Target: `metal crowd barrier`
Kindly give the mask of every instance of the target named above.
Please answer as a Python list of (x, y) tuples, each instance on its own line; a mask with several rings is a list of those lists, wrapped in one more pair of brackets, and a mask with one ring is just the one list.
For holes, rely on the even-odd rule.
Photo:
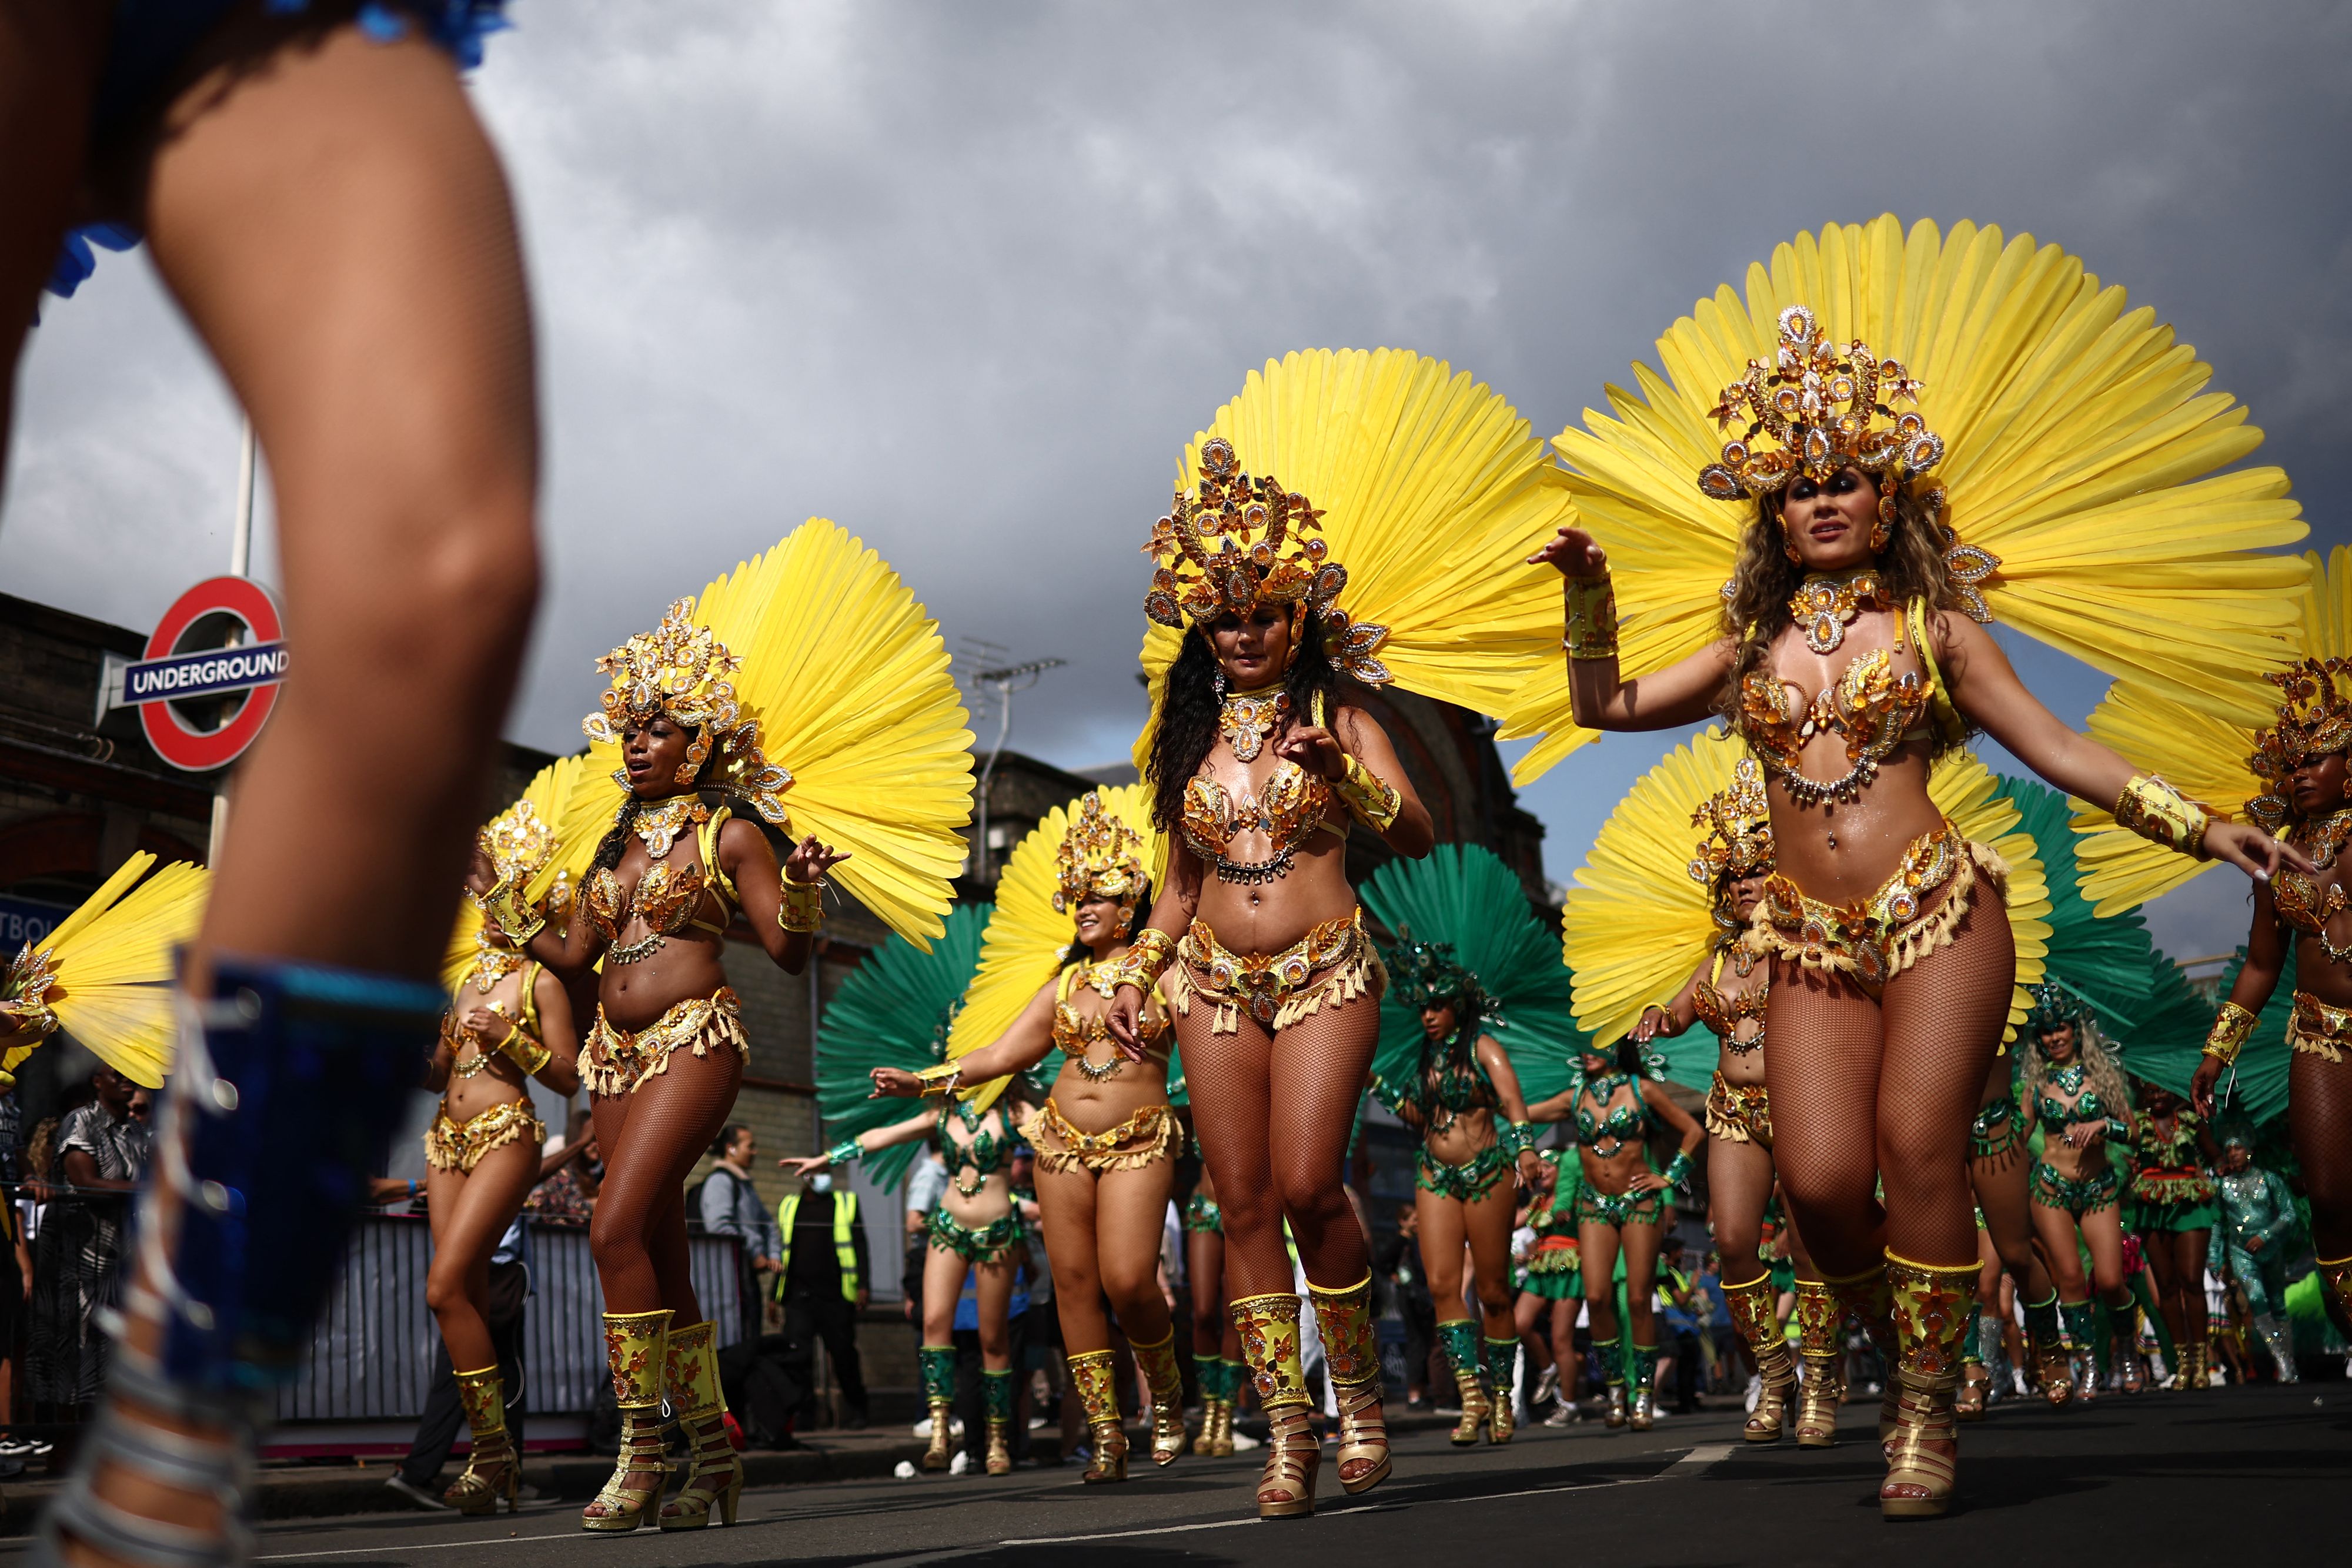
[[(296, 1381), (280, 1393), (277, 1415), (281, 1423), (363, 1423), (414, 1421), (422, 1412), (434, 1371), (439, 1333), (424, 1297), (431, 1250), (429, 1226), (422, 1218), (383, 1215), (363, 1217), (355, 1233), (332, 1302), (315, 1330), (307, 1361)], [(584, 1226), (534, 1219), (527, 1222), (530, 1290), (525, 1309), (525, 1400), (533, 1417), (585, 1415), (606, 1372), (600, 1322), (603, 1299)], [(717, 1343), (723, 1347), (741, 1337), (736, 1238), (692, 1235), (688, 1242), (691, 1276), (705, 1316), (717, 1325)]]

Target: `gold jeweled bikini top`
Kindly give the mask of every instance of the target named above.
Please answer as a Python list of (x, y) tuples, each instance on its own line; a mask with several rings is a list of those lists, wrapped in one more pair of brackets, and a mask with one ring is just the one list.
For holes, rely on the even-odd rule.
[[(1735, 1056), (1744, 1056), (1761, 1048), (1765, 1041), (1764, 1021), (1769, 988), (1759, 985), (1734, 998), (1727, 998), (1715, 983), (1720, 977), (1727, 949), (1717, 947), (1707, 977), (1699, 979), (1694, 988), (1693, 1006), (1697, 1019), (1707, 1027)], [(1753, 1019), (1759, 1027), (1752, 1037), (1742, 1040), (1737, 1033), (1741, 1021)]]
[[(2299, 932), (2318, 941), (2332, 961), (2352, 967), (2352, 944), (2338, 946), (2326, 936), (2326, 922), (2352, 904), (2341, 882), (2331, 882), (2323, 889), (2318, 880), (2283, 862), (2272, 879), (2272, 894), (2278, 916)], [(2352, 807), (2294, 826), (2286, 836), (2289, 842), (2303, 851), (2318, 868), (2332, 868), (2347, 838), (2352, 838)]]
[[(1800, 712), (1791, 703), (1792, 685), (1767, 669), (1751, 670), (1743, 681), (1735, 725), (1768, 771), (1777, 775), (1801, 806), (1819, 805), (1832, 800), (1853, 801), (1873, 781), (1881, 763), (1906, 740), (1923, 717), (1933, 716), (1940, 740), (1955, 744), (1966, 727), (1948, 699), (1927, 635), (1922, 602), (1914, 600), (1898, 622), (1896, 647), (1858, 656)], [(1849, 768), (1840, 779), (1823, 783), (1801, 772), (1801, 752), (1812, 738), (1832, 731), (1843, 737)], [(1917, 650), (1926, 672), (1895, 675), (1892, 658), (1907, 641)]]
[[(1238, 884), (1259, 884), (1286, 875), (1297, 852), (1316, 832), (1330, 827), (1328, 820), (1338, 800), (1328, 781), (1286, 759), (1274, 768), (1254, 797), (1246, 789), (1236, 796), (1208, 773), (1197, 775), (1186, 784), (1180, 825), (1187, 844), (1203, 859), (1213, 862), (1221, 880)], [(1224, 852), (1240, 832), (1262, 830), (1271, 841), (1272, 853), (1261, 862), (1236, 862)], [(1311, 721), (1319, 727), (1325, 721), (1323, 701), (1318, 693)], [(1344, 838), (1346, 830), (1330, 828)]]
[[(723, 804), (695, 828), (699, 864), (676, 865), (660, 857), (641, 875), (633, 892), (624, 888), (613, 869), (600, 866), (587, 878), (580, 895), (580, 905), (593, 930), (608, 944), (606, 957), (614, 964), (633, 964), (654, 955), (669, 936), (690, 927), (722, 935), (740, 902), (732, 883), (717, 863), (716, 841), (719, 828), (732, 813)], [(718, 923), (692, 918), (706, 891), (720, 902), (721, 916)], [(623, 945), (617, 937), (634, 917), (644, 920), (649, 935)]]
[[(1100, 1082), (1117, 1075), (1129, 1059), (1122, 1053), (1115, 1055), (1108, 1063), (1097, 1064), (1087, 1060), (1091, 1046), (1112, 1040), (1106, 1012), (1090, 1018), (1081, 1015), (1069, 999), (1076, 987), (1085, 985), (1108, 1000), (1114, 987), (1108, 988), (1095, 977), (1096, 966), (1082, 962), (1066, 966), (1057, 980), (1052, 1037), (1054, 1043), (1090, 1081)], [(1166, 1015), (1151, 1006), (1148, 1005), (1137, 1022), (1138, 1033), (1148, 1055), (1160, 1047), (1171, 1025)]]
[[(478, 957), (474, 973), (469, 976), (486, 994), (499, 979), (520, 969), (522, 975), (518, 1015), (509, 1015), (505, 1006), (490, 1002), (489, 1010), (501, 1016), (512, 1016), (519, 1028), (535, 1038), (541, 1031), (534, 988), (544, 966), (511, 954), (513, 965), (488, 964)], [(481, 1072), (499, 1052), (483, 1045), (460, 1026), (456, 1007), (444, 1013), (440, 1031), (441, 1040), (453, 1051), (451, 1078), (466, 1081)], [(470, 1057), (462, 1054), (469, 1045), (474, 1051)], [(491, 948), (486, 954), (504, 951)]]

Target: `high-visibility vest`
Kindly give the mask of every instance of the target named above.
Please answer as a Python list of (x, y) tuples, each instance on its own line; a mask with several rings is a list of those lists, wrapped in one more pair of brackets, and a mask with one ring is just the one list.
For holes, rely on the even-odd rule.
[[(843, 1299), (854, 1301), (860, 1285), (853, 1231), (857, 1220), (857, 1199), (855, 1193), (838, 1188), (834, 1192), (833, 1239), (841, 1275)], [(777, 1208), (777, 1221), (781, 1237), (779, 1264), (775, 1292), (780, 1301), (783, 1297), (794, 1237), (794, 1222), (803, 1195), (797, 1192), (783, 1198)]]

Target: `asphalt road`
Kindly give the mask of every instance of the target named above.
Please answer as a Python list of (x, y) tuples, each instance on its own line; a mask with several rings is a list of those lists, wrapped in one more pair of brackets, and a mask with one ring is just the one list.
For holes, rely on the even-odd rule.
[(2175, 1563), (2339, 1561), (2352, 1487), (2352, 1385), (2340, 1383), (2108, 1399), (2064, 1412), (2013, 1402), (1964, 1432), (1960, 1504), (1945, 1521), (1887, 1525), (1875, 1511), (1874, 1402), (1847, 1407), (1843, 1443), (1828, 1452), (1746, 1446), (1727, 1414), (1664, 1419), (1651, 1434), (1607, 1433), (1597, 1424), (1526, 1430), (1507, 1448), (1453, 1450), (1441, 1431), (1404, 1437), (1391, 1479), (1362, 1497), (1328, 1496), (1314, 1520), (1257, 1522), (1250, 1503), (1255, 1458), (1184, 1458), (1164, 1472), (1143, 1467), (1125, 1487), (1082, 1487), (1074, 1469), (747, 1491), (738, 1526), (696, 1532), (589, 1536), (576, 1528), (576, 1504), (546, 1504), (482, 1521), (432, 1514), (285, 1522), (262, 1531), (258, 1562), (354, 1568), (373, 1564), (572, 1568), (586, 1561), (650, 1566), (784, 1562), (824, 1568), (940, 1563), (1055, 1568), (1062, 1564), (1294, 1564), (1303, 1551), (1331, 1563), (1586, 1563), (1624, 1568), (1652, 1563), (1967, 1564), (1972, 1568), (2119, 1558), (2139, 1568)]

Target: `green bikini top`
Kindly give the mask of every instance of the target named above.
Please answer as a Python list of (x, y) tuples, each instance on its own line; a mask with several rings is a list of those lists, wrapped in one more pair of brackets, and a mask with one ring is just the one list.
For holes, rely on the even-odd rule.
[(982, 1179), (1006, 1167), (1016, 1140), (985, 1129), (992, 1109), (974, 1113), (967, 1102), (950, 1098), (950, 1112), (972, 1135), (969, 1143), (960, 1143), (948, 1133), (947, 1117), (943, 1114), (934, 1130), (935, 1144), (952, 1176), (968, 1168)]
[(2079, 1061), (2049, 1070), (2043, 1082), (2055, 1084), (2063, 1092), (2075, 1096), (2071, 1105), (2055, 1100), (2038, 1082), (2034, 1090), (2034, 1108), (2036, 1118), (2046, 1124), (2062, 1127), (2071, 1123), (2106, 1123), (2118, 1131), (2126, 1125), (2104, 1102), (2095, 1088), (2087, 1086), (2087, 1068)]
[[(1631, 1073), (1612, 1072), (1593, 1079), (1578, 1074), (1573, 1087), (1574, 1123), (1576, 1143), (1609, 1158), (1626, 1144), (1646, 1137), (1652, 1126), (1652, 1115), (1639, 1091), (1640, 1078)], [(1622, 1088), (1633, 1087), (1637, 1092), (1633, 1103), (1608, 1108), (1599, 1114), (1584, 1103), (1589, 1095), (1594, 1105), (1606, 1108)], [(1604, 1138), (1613, 1145), (1605, 1152), (1598, 1147)]]
[(1499, 1100), (1486, 1070), (1476, 1058), (1475, 1035), (1466, 1044), (1450, 1040), (1438, 1047), (1424, 1045), (1416, 1098), (1433, 1124), (1432, 1131), (1443, 1131), (1456, 1114), (1471, 1109), (1495, 1109)]

